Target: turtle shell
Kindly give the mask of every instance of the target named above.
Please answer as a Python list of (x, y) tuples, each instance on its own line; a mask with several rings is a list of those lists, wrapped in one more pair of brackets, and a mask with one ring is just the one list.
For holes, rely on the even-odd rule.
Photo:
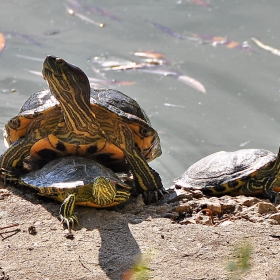
[(251, 178), (258, 174), (258, 170), (263, 170), (274, 164), (276, 157), (275, 153), (261, 149), (244, 149), (233, 152), (229, 152), (221, 151), (210, 155), (200, 160), (189, 167), (187, 171), (178, 178), (174, 180), (175, 185), (192, 189), (199, 189), (208, 194), (223, 194), (231, 192), (238, 189)]
[(94, 194), (92, 192), (92, 186), (96, 179), (101, 177), (112, 183), (116, 189), (116, 196), (123, 195), (128, 198), (130, 194), (131, 187), (122, 181), (114, 172), (93, 160), (82, 157), (70, 156), (59, 158), (48, 163), (41, 169), (27, 173), (19, 178), (19, 184), (27, 186), (37, 190), (39, 194), (62, 202), (71, 194), (75, 194), (76, 199), (75, 201), (75, 205), (80, 205), (100, 208), (101, 207), (106, 207), (119, 204), (117, 198), (110, 205), (102, 205), (95, 202)]
[[(18, 115), (10, 119), (5, 126), (4, 131), (4, 141), (6, 146), (8, 147), (15, 142), (26, 135), (31, 124), (35, 121), (40, 125), (42, 120), (49, 118), (52, 114), (55, 119), (60, 116), (61, 112), (59, 104), (55, 97), (50, 94), (50, 90), (46, 89), (35, 93), (30, 96), (23, 105), (20, 109)], [(57, 123), (57, 121), (54, 121), (54, 127)], [(34, 124), (33, 130), (35, 126)]]
[[(128, 96), (119, 91), (111, 89), (91, 89), (91, 104), (98, 120), (102, 123), (106, 123), (106, 119), (99, 108), (103, 106), (110, 110), (111, 112), (120, 116), (128, 123), (134, 134), (134, 140), (147, 161), (150, 161), (161, 155), (161, 150), (160, 141), (157, 133), (151, 126), (151, 124), (146, 114), (136, 101)], [(42, 130), (43, 124), (46, 135), (55, 128), (62, 116), (59, 102), (56, 99), (48, 89), (33, 93), (26, 101), (21, 108), (18, 115), (9, 120), (6, 125), (4, 131), (4, 140), (7, 147), (38, 127)]]

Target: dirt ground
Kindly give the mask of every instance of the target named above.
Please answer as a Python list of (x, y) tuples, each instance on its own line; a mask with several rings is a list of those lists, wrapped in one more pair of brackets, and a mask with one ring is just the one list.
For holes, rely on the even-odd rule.
[[(122, 209), (109, 211), (90, 208), (75, 207), (81, 226), (75, 226), (72, 239), (58, 220), (59, 203), (39, 196), (32, 190), (10, 186), (6, 187), (0, 186), (0, 279), (125, 279), (142, 279), (147, 271), (148, 279), (268, 279), (275, 280), (280, 279), (280, 208), (271, 204), (267, 200), (241, 196), (234, 198), (227, 196), (219, 198), (208, 198), (198, 192), (192, 193), (180, 189), (167, 197), (166, 201), (158, 205), (144, 206), (140, 198)], [(248, 270), (242, 274), (238, 268), (246, 261), (238, 252), (239, 247), (248, 249)], [(142, 254), (144, 268), (137, 274), (130, 278), (131, 269)], [(229, 263), (235, 263), (237, 267), (232, 273), (229, 268)], [(205, 212), (200, 209), (210, 209)]]

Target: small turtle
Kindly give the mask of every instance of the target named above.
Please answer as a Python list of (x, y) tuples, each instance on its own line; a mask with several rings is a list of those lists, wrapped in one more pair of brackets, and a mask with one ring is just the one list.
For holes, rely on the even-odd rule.
[(88, 79), (84, 72), (79, 68), (66, 62), (63, 59), (52, 56), (47, 56), (43, 65), (43, 76), (48, 82), (51, 94), (58, 100), (61, 112), (59, 119), (54, 117), (58, 109), (52, 110), (51, 114), (43, 114), (43, 118), (37, 118), (29, 123), (29, 127), (26, 136), (13, 143), (5, 153), (0, 158), (0, 168), (4, 169), (17, 168), (22, 168), (24, 159), (28, 157), (30, 162), (39, 161), (47, 162), (59, 157), (74, 155), (96, 159), (98, 162), (107, 163), (115, 162), (115, 164), (121, 163), (127, 161), (132, 171), (138, 190), (144, 193), (146, 202), (149, 203), (158, 198), (158, 193), (162, 194), (163, 187), (158, 173), (151, 169), (141, 151), (137, 146), (134, 135), (135, 135), (129, 124), (135, 116), (131, 114), (131, 119), (121, 113), (123, 111), (113, 106), (109, 107), (90, 102), (91, 91)]
[(39, 195), (48, 197), (62, 203), (59, 214), (62, 221), (66, 223), (70, 232), (72, 224), (78, 223), (78, 219), (74, 213), (74, 205), (84, 206), (98, 208), (106, 208), (121, 204), (129, 199), (131, 187), (119, 179), (114, 172), (91, 159), (82, 157), (70, 156), (56, 159), (48, 163), (41, 169), (30, 172), (18, 178), (12, 178), (17, 184), (33, 188), (37, 190)]
[(202, 159), (190, 166), (186, 172), (181, 176), (174, 180), (175, 185), (192, 189), (200, 189), (204, 193), (210, 195), (215, 195), (230, 194), (235, 195), (239, 194), (250, 195), (254, 195), (263, 193), (264, 196), (275, 202), (280, 199), (278, 192), (280, 189), (280, 149), (277, 156), (272, 152), (261, 149), (243, 149), (233, 152), (229, 152), (221, 151), (210, 155)]

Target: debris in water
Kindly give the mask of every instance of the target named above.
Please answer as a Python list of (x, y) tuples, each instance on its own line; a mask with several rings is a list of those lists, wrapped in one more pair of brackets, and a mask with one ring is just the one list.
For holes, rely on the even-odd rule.
[(5, 46), (5, 38), (3, 34), (1, 32), (0, 35), (0, 54), (2, 52)]
[(100, 27), (101, 28), (105, 26), (105, 24), (103, 23), (97, 22), (89, 18), (82, 14), (76, 12), (72, 9), (67, 9), (67, 10), (69, 14), (77, 17), (84, 21)]
[(254, 37), (252, 37), (251, 40), (259, 47), (270, 52), (275, 55), (280, 56), (280, 50), (265, 44), (259, 40)]

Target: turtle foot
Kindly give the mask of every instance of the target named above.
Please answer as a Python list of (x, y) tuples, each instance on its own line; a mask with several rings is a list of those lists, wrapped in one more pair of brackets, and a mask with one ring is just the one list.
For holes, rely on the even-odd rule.
[(71, 232), (71, 230), (76, 222), (79, 226), (79, 224), (77, 216), (74, 213), (75, 196), (74, 194), (70, 194), (63, 202), (60, 208), (59, 215), (62, 224), (66, 223), (69, 232)]
[(163, 188), (159, 188), (161, 189), (145, 191), (144, 194), (144, 200), (145, 204), (149, 204), (148, 205), (154, 202), (159, 202), (163, 197), (164, 199), (164, 195), (166, 192), (167, 191)]
[(270, 196), (270, 201), (275, 204), (276, 204), (280, 202), (280, 194), (279, 192), (271, 191)]
[(79, 226), (78, 218), (74, 215), (67, 217), (65, 217), (61, 214), (60, 213), (61, 224), (64, 224), (65, 223), (70, 234), (72, 229), (73, 228), (75, 223), (77, 223)]

